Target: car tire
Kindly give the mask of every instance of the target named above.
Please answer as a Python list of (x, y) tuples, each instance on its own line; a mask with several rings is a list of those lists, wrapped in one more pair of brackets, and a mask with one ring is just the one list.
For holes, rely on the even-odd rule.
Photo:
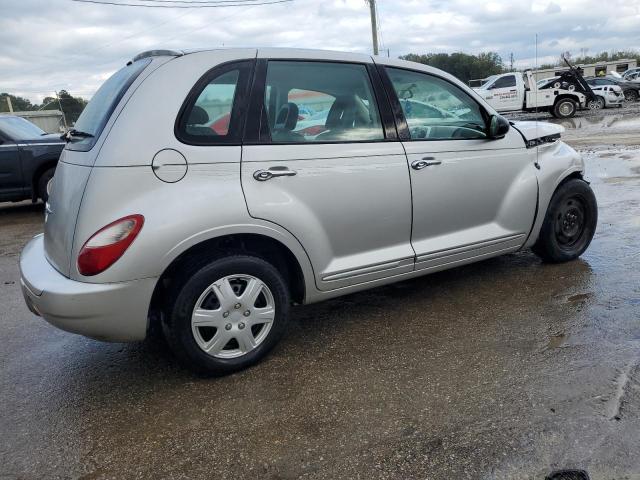
[(600, 96), (596, 96), (596, 99), (588, 102), (588, 108), (591, 110), (599, 110), (605, 108), (605, 102), (604, 98)]
[(55, 166), (44, 171), (40, 176), (37, 181), (36, 185), (37, 185), (36, 189), (37, 197), (41, 199), (45, 204), (48, 200), (48, 188), (47, 188), (49, 181), (53, 179), (55, 172)]
[(573, 100), (569, 98), (563, 98), (556, 102), (553, 108), (553, 115), (557, 118), (570, 118), (574, 116), (577, 110), (577, 103)]
[[(186, 268), (175, 283), (174, 295), (163, 328), (166, 340), (180, 362), (195, 373), (208, 376), (226, 375), (249, 367), (261, 360), (277, 343), (285, 333), (289, 318), (290, 296), (286, 281), (274, 266), (260, 258), (247, 255), (234, 255), (216, 259), (200, 267)], [(252, 301), (252, 291), (257, 296)]]
[(632, 103), (632, 102), (636, 102), (638, 99), (638, 94), (636, 91), (632, 90), (628, 90), (624, 92), (624, 97), (626, 101)]
[(548, 208), (537, 240), (531, 250), (544, 261), (554, 263), (567, 262), (580, 256), (588, 247), (595, 233), (598, 215), (596, 198), (588, 183), (581, 179), (570, 179), (559, 186), (552, 198)]

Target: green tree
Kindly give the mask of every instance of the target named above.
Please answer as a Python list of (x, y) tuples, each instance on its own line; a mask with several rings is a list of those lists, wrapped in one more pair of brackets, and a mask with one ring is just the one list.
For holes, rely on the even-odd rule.
[(446, 53), (410, 54), (400, 57), (402, 59), (429, 65), (447, 72), (455, 76), (465, 83), (472, 79), (486, 78), (488, 76), (504, 72), (503, 63), (501, 58), (496, 52), (489, 52), (473, 55), (458, 52), (450, 54)]
[(43, 110), (59, 110), (61, 107), (68, 124), (72, 124), (76, 122), (88, 102), (84, 99), (80, 97), (73, 97), (70, 93), (65, 90), (60, 90), (58, 93), (58, 98), (54, 97), (45, 97), (40, 108)]
[(12, 106), (14, 111), (28, 111), (34, 109), (34, 105), (28, 99), (6, 93), (0, 93), (0, 112), (9, 112), (9, 108), (7, 100), (8, 96), (11, 100)]

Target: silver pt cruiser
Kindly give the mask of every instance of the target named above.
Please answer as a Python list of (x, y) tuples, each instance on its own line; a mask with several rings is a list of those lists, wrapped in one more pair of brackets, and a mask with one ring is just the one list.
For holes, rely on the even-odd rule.
[(582, 157), (560, 140), (561, 126), (533, 122), (509, 123), (460, 81), (442, 71), (415, 63), (348, 53), (286, 49), (225, 49), (187, 52), (153, 51), (141, 53), (104, 83), (70, 132), (53, 181), (43, 231), (24, 248), (20, 261), (24, 297), (30, 309), (60, 329), (107, 341), (141, 341), (157, 321), (177, 357), (191, 369), (206, 374), (224, 374), (247, 367), (265, 356), (285, 332), (291, 305), (310, 303), (528, 248), (548, 262), (570, 261), (584, 252), (593, 237), (597, 219), (596, 199), (584, 178)]

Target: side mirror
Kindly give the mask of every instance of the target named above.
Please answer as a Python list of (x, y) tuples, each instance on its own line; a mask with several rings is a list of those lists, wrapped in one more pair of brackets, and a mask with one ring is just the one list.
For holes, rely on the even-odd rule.
[(488, 135), (490, 139), (500, 139), (505, 137), (508, 132), (510, 128), (510, 123), (503, 117), (499, 115), (491, 115), (489, 123), (489, 130)]

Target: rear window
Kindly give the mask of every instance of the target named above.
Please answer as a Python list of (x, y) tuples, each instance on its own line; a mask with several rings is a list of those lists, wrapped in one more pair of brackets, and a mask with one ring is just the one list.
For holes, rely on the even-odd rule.
[(72, 150), (87, 151), (91, 149), (97, 140), (116, 107), (128, 89), (138, 76), (151, 62), (150, 57), (129, 64), (115, 73), (99, 88), (83, 111), (73, 128), (77, 131), (86, 133), (92, 136), (74, 136), (67, 147)]

